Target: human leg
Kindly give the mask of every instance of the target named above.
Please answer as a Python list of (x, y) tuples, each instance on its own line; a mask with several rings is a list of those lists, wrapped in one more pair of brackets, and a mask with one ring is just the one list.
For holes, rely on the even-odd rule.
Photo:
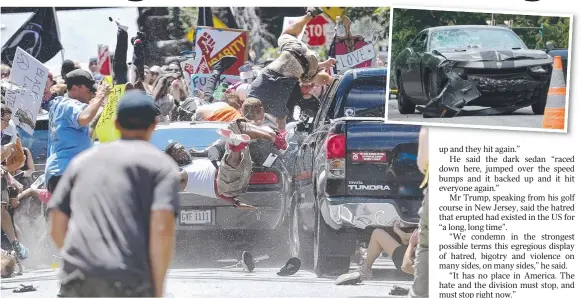
[(212, 75), (208, 78), (203, 88), (204, 97), (203, 99), (208, 102), (212, 102), (215, 100), (213, 96), (214, 92), (216, 88), (220, 82), (220, 78), (224, 72), (232, 66), (236, 61), (238, 57), (232, 56), (224, 56), (211, 66), (212, 71)]
[(307, 13), (296, 22), (283, 30), (282, 35), (287, 34), (295, 36), (299, 36), (302, 32), (303, 31), (306, 24), (322, 12), (321, 9), (312, 7), (314, 8), (308, 8)]

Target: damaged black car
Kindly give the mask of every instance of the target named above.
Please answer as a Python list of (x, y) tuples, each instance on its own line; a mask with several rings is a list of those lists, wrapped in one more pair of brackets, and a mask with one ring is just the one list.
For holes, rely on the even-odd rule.
[[(530, 105), (534, 114), (539, 115), (544, 113), (551, 76), (553, 59), (545, 51), (528, 49), (524, 42), (510, 28), (484, 25), (462, 25), (429, 28), (421, 31), (395, 59), (391, 71), (398, 88), (398, 109), (401, 114), (411, 114), (418, 110), (426, 117), (450, 117), (464, 115), (478, 115), (507, 114)], [(466, 106), (479, 106), (487, 108), (479, 110), (462, 110)]]

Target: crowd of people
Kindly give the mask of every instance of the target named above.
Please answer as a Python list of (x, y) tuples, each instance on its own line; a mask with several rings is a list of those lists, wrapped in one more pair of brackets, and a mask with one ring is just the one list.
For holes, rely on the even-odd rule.
[[(309, 8), (302, 18), (284, 30), (278, 40), (280, 56), (264, 65), (253, 65), (249, 62), (239, 68), (240, 82), (230, 85), (221, 84), (222, 74), (235, 64), (237, 57), (225, 56), (211, 66), (211, 73), (202, 89), (190, 90), (190, 78), (184, 77), (179, 58), (161, 66), (147, 66), (144, 62), (145, 37), (141, 32), (129, 40), (126, 26), (117, 20), (117, 43), (113, 59), (113, 85), (125, 85), (126, 92), (118, 103), (115, 125), (122, 137), (119, 141), (93, 147), (97, 138), (95, 130), (113, 87), (107, 83), (99, 72), (97, 59), (91, 57), (88, 70), (81, 69), (79, 63), (69, 60), (63, 61), (60, 76), (49, 75), (42, 99), (41, 109), (49, 113), (49, 140), (44, 176), (45, 190), (33, 184), (32, 177), (35, 167), (30, 151), (22, 146), (9, 108), (2, 103), (2, 278), (22, 273), (21, 262), (29, 256), (29, 249), (20, 242), (22, 235), (14, 219), (20, 200), (27, 199), (40, 206), (47, 205), (50, 234), (63, 259), (61, 293), (65, 296), (162, 296), (165, 277), (172, 257), (175, 217), (178, 211), (178, 192), (185, 191), (224, 200), (243, 211), (256, 208), (237, 199), (247, 191), (253, 163), (263, 163), (256, 151), (280, 152), (288, 147), (287, 125), (296, 106), (307, 116), (315, 116), (320, 106), (318, 96), (333, 80), (328, 70), (334, 66), (335, 58), (324, 60), (297, 39), (305, 25), (322, 11), (318, 8)], [(423, 229), (407, 234), (395, 225), (396, 238), (380, 228), (373, 232), (364, 263), (356, 273), (340, 277), (338, 285), (371, 277), (371, 266), (383, 251), (391, 256), (399, 269), (417, 276), (419, 283), (428, 282), (420, 266), (413, 266), (416, 252), (416, 261), (427, 261), (425, 256), (419, 258), (419, 246), (427, 250), (428, 243), (423, 240)], [(175, 121), (217, 121), (230, 123), (227, 128), (217, 131), (217, 141), (203, 151), (207, 159), (193, 159), (192, 154), (201, 154), (187, 149), (180, 143), (171, 142), (162, 153), (149, 143), (157, 123)], [(243, 268), (254, 268), (253, 256), (243, 253)], [(2, 79), (9, 79), (10, 67), (2, 65)], [(127, 64), (128, 43), (134, 47), (131, 63)], [(422, 297), (422, 289), (417, 287), (418, 297)]]

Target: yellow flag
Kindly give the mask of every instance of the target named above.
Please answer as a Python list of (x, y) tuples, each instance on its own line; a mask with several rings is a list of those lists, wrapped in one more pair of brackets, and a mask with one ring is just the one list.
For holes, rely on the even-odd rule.
[(115, 127), (115, 121), (117, 114), (117, 108), (119, 101), (125, 92), (125, 84), (121, 84), (114, 86), (112, 91), (109, 96), (107, 103), (96, 126), (95, 131), (100, 143), (105, 143), (114, 141), (119, 139), (120, 135), (119, 131)]
[[(220, 29), (228, 28), (219, 18), (214, 15), (213, 16), (213, 22), (214, 28), (222, 28)], [(187, 32), (185, 36), (186, 39), (191, 43), (193, 43), (195, 38), (195, 28), (193, 27), (191, 27)]]
[(345, 10), (345, 8), (343, 7), (322, 7), (322, 9), (326, 15), (327, 14), (330, 18), (331, 20), (335, 21), (336, 17), (340, 16), (340, 17), (344, 14)]

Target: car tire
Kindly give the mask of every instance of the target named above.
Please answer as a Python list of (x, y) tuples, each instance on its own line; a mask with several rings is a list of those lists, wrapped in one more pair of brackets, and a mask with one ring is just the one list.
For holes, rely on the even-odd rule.
[(350, 262), (350, 255), (337, 257), (338, 256), (329, 256), (329, 247), (334, 244), (329, 239), (335, 236), (336, 232), (327, 226), (324, 221), (322, 215), (318, 212), (315, 225), (314, 248), (314, 270), (317, 276), (317, 277), (332, 276), (337, 276), (349, 272)]
[(312, 235), (308, 235), (301, 227), (301, 223), (299, 215), (299, 207), (297, 203), (298, 202), (295, 198), (291, 203), (290, 207), (289, 228), (288, 234), (289, 236), (289, 253), (292, 257), (296, 257), (300, 259), (306, 266), (313, 265), (313, 239)]
[(545, 108), (547, 101), (547, 94), (542, 94), (537, 96), (538, 97), (534, 104), (531, 105), (532, 111), (535, 115), (543, 115), (545, 110)]
[(415, 112), (416, 104), (414, 104), (411, 100), (409, 96), (407, 96), (403, 88), (402, 78), (398, 74), (397, 79), (398, 90), (397, 97), (398, 109), (401, 114), (412, 114)]

